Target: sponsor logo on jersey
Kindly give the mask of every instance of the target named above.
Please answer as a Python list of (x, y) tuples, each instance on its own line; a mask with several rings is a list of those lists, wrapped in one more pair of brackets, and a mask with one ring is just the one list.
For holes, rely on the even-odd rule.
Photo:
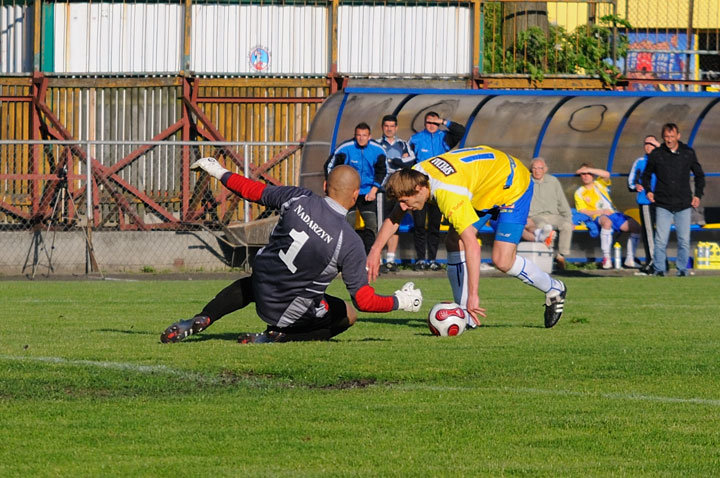
[(309, 228), (313, 232), (318, 236), (325, 242), (329, 244), (333, 241), (333, 237), (329, 234), (319, 225), (314, 221), (312, 219), (309, 214), (305, 212), (303, 206), (298, 204), (295, 208), (294, 211), (297, 215)]
[(441, 157), (437, 157), (428, 161), (434, 166), (442, 173), (446, 176), (446, 177), (456, 173), (456, 169), (449, 163)]
[(450, 208), (449, 212), (446, 214), (446, 218), (449, 220), (454, 214), (466, 204), (466, 200), (462, 200)]

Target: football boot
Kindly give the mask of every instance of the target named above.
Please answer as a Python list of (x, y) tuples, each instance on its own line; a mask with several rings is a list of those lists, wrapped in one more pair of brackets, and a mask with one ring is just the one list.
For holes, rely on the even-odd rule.
[(195, 316), (193, 318), (179, 321), (168, 327), (162, 334), (160, 339), (162, 343), (178, 342), (183, 340), (193, 334), (200, 332), (209, 326), (211, 322), (210, 318), (206, 316)]
[(559, 281), (562, 285), (563, 289), (557, 294), (551, 297), (547, 297), (546, 300), (544, 318), (545, 328), (552, 328), (559, 320), (563, 312), (567, 290), (567, 286), (561, 281)]

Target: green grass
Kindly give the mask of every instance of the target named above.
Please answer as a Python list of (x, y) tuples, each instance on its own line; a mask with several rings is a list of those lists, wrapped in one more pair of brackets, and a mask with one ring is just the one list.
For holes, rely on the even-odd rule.
[[(430, 337), (423, 318), (433, 303), (449, 298), (449, 285), (441, 278), (416, 280), (426, 297), (423, 313), (361, 314), (357, 325), (331, 342), (240, 346), (235, 341), (237, 334), (264, 328), (251, 309), (224, 318), (204, 333), (179, 344), (159, 344), (159, 333), (174, 320), (192, 315), (229, 281), (101, 282), (3, 282), (0, 350), (0, 476), (499, 476), (604, 476), (714, 476), (720, 471), (720, 290), (718, 277), (700, 276), (690, 278), (616, 277), (570, 277), (566, 314), (554, 329), (542, 328), (542, 294), (508, 278), (481, 278), (481, 298), (489, 314), (484, 327), (455, 338)], [(387, 293), (403, 285), (403, 279), (381, 280), (376, 289)], [(346, 298), (341, 282), (334, 282), (330, 292)]]

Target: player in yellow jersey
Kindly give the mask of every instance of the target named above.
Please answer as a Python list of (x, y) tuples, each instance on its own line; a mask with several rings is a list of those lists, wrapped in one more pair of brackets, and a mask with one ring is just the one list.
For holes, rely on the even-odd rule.
[(452, 226), (446, 238), (448, 257), (447, 274), (453, 290), (454, 301), (467, 310), (470, 316), (469, 325), (479, 326), (479, 316), (486, 317), (485, 309), (480, 307), (478, 292), (480, 265), (480, 246), (477, 241), (478, 230), (490, 221), (495, 233), (492, 255), (493, 264), (500, 270), (546, 293), (544, 324), (548, 328), (555, 325), (562, 315), (567, 288), (563, 282), (552, 278), (531, 261), (515, 254), (527, 219), (533, 188), (528, 169), (517, 159), (501, 151), (485, 146), (477, 146), (448, 152), (417, 164), (411, 169), (402, 170), (393, 174), (386, 183), (386, 194), (398, 203), (392, 214), (385, 220), (369, 253), (367, 261), (368, 277), (371, 282), (377, 278), (382, 248), (397, 229), (405, 211), (422, 209), (427, 201), (435, 201)]

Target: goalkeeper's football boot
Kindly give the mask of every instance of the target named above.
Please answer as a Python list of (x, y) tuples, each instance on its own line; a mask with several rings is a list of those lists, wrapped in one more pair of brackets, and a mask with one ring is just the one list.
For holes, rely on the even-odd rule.
[(288, 338), (285, 333), (272, 330), (267, 330), (262, 333), (247, 333), (241, 334), (238, 338), (238, 342), (241, 344), (247, 344), (274, 343), (287, 342)]
[(567, 288), (565, 284), (561, 281), (556, 281), (561, 285), (562, 289), (558, 293), (558, 289), (552, 290), (547, 294), (553, 294), (550, 296), (546, 296), (546, 300), (544, 318), (546, 328), (552, 328), (559, 320), (563, 312)]
[(162, 343), (178, 342), (183, 340), (193, 334), (199, 333), (210, 325), (211, 321), (209, 317), (205, 316), (195, 316), (193, 318), (176, 322), (167, 328), (162, 334), (160, 339)]

